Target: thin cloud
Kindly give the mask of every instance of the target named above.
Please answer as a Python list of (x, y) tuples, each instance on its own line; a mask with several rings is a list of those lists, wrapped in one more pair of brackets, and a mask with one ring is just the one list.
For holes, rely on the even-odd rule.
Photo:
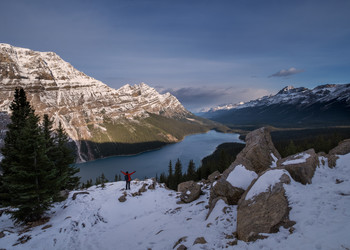
[(264, 96), (270, 93), (266, 90), (262, 89), (246, 88), (239, 88), (233, 87), (225, 88), (203, 87), (202, 88), (190, 87), (176, 89), (170, 88), (163, 88), (159, 86), (160, 87), (156, 87), (160, 93), (164, 93), (169, 92), (178, 98), (181, 103), (188, 109), (195, 112), (208, 108), (214, 107), (226, 103), (230, 103), (234, 104), (243, 101), (249, 101)]
[(293, 67), (290, 68), (286, 70), (287, 69), (284, 69), (280, 70), (280, 71), (273, 74), (268, 77), (285, 77), (296, 74), (306, 71), (302, 69), (297, 69)]

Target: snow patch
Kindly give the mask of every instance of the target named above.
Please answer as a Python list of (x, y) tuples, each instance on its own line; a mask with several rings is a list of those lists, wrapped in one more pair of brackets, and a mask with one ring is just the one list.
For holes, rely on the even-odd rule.
[(280, 182), (280, 179), (283, 174), (288, 174), (286, 175), (290, 176), (288, 172), (288, 171), (281, 169), (274, 169), (276, 170), (272, 170), (268, 171), (261, 176), (259, 178), (251, 188), (245, 198), (245, 200), (249, 200), (253, 198), (261, 193), (269, 191), (275, 184)]
[(246, 190), (253, 180), (259, 176), (253, 171), (247, 170), (244, 165), (239, 164), (241, 165), (237, 165), (233, 171), (229, 174), (226, 180), (233, 186), (236, 187)]
[(273, 159), (272, 164), (271, 162), (270, 168), (276, 168), (277, 167), (277, 163), (278, 159), (271, 151), (271, 154), (270, 154)]
[(306, 162), (306, 161), (310, 156), (310, 155), (305, 153), (301, 153), (299, 154), (298, 154), (293, 157), (294, 159), (283, 162), (282, 165), (289, 165), (298, 164)]

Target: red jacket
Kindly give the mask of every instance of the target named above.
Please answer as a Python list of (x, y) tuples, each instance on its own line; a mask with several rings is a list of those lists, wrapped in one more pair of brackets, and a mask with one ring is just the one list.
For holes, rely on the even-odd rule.
[(128, 181), (131, 181), (131, 175), (135, 173), (137, 171), (135, 171), (131, 173), (127, 173), (129, 174), (122, 172), (124, 171), (121, 171), (123, 174), (128, 176)]

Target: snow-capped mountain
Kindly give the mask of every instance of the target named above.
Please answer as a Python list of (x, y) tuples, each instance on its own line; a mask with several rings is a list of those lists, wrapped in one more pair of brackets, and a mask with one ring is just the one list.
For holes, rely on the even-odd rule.
[[(109, 87), (105, 84), (79, 71), (52, 52), (39, 52), (12, 46), (8, 44), (0, 44), (0, 110), (9, 114), (9, 105), (13, 99), (14, 89), (18, 87), (23, 87), (31, 104), (40, 116), (47, 114), (54, 120), (55, 127), (60, 121), (70, 137), (76, 144), (79, 160), (87, 160), (109, 155), (135, 153), (162, 145), (163, 144), (180, 140), (187, 132), (175, 135), (170, 129), (161, 127), (155, 120), (162, 118), (163, 122), (175, 119), (180, 127), (180, 121), (190, 123), (196, 127), (193, 132), (203, 131), (202, 121), (197, 121), (193, 114), (186, 110), (178, 100), (169, 93), (160, 94), (153, 88), (144, 83), (132, 86), (126, 85), (117, 90)], [(114, 143), (142, 143), (142, 150), (138, 148), (122, 148)]]
[(228, 124), (247, 125), (257, 125), (264, 124), (288, 126), (303, 125), (346, 125), (350, 124), (350, 84), (327, 84), (310, 89), (302, 87), (296, 89), (292, 86), (288, 86), (279, 91), (276, 95), (265, 96), (261, 98), (244, 103), (234, 104), (228, 104), (213, 108), (207, 112), (200, 114), (204, 117)]

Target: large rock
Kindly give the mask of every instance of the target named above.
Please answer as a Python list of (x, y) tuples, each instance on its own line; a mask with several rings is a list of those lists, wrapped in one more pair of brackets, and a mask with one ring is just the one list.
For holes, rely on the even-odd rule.
[(350, 153), (350, 139), (347, 139), (342, 141), (337, 145), (339, 146), (337, 146), (331, 150), (330, 150), (329, 154), (332, 155), (344, 155)]
[(243, 165), (246, 169), (254, 171), (258, 174), (270, 168), (277, 167), (277, 163), (281, 158), (280, 154), (274, 146), (268, 128), (263, 127), (263, 128), (258, 129), (251, 132), (246, 136), (246, 145), (244, 149), (237, 155), (236, 159), (227, 170), (224, 171), (223, 176), (226, 179), (230, 172), (238, 165)]
[(263, 127), (263, 128), (258, 129), (251, 132), (246, 136), (246, 146), (237, 156), (235, 161), (231, 164), (229, 168), (223, 172), (222, 176), (215, 186), (213, 185), (210, 195), (209, 208), (209, 215), (215, 205), (215, 203), (219, 197), (231, 204), (237, 204), (240, 197), (250, 184), (256, 178), (258, 174), (268, 169), (277, 167), (277, 164), (281, 157), (279, 153), (274, 146), (268, 129)]
[(291, 156), (289, 156), (283, 159), (279, 162), (279, 167), (282, 168), (286, 169), (294, 180), (303, 184), (311, 184), (312, 182), (312, 178), (316, 169), (316, 168), (319, 164), (318, 156), (315, 152), (313, 148), (308, 150)]
[(216, 171), (214, 172), (208, 176), (207, 180), (208, 178), (208, 182), (209, 180), (212, 184), (213, 183), (220, 178), (220, 174), (221, 175), (219, 171)]
[(212, 204), (212, 201), (218, 197), (223, 198), (225, 197), (229, 205), (237, 205), (238, 202), (240, 198), (244, 192), (244, 189), (237, 187), (232, 186), (229, 182), (223, 179), (219, 181), (212, 187), (210, 196), (209, 205), (210, 207), (216, 204)]
[(295, 223), (289, 220), (289, 212), (288, 201), (285, 195), (285, 190), (282, 184), (289, 184), (291, 180), (288, 171), (281, 169), (275, 169), (273, 170), (268, 170), (262, 174), (258, 179), (254, 181), (244, 194), (239, 202), (237, 210), (237, 235), (239, 240), (248, 241), (253, 241), (260, 238), (264, 238), (266, 237), (259, 234), (263, 233), (273, 233), (278, 232), (280, 226), (287, 228), (295, 224)]
[(178, 186), (178, 192), (181, 192), (180, 198), (182, 202), (189, 203), (199, 198), (199, 197), (201, 193), (201, 186), (195, 182), (193, 181), (189, 181), (181, 183)]
[(338, 145), (338, 146), (331, 150), (330, 151), (327, 158), (328, 158), (328, 166), (332, 168), (335, 167), (336, 163), (337, 158), (338, 160), (338, 155), (344, 155), (350, 153), (350, 139), (346, 139), (348, 140), (341, 141)]
[(247, 170), (243, 165), (239, 165), (234, 167), (234, 168), (229, 174), (226, 179), (221, 178), (219, 181), (213, 183), (210, 194), (209, 205), (209, 214), (214, 208), (218, 198), (223, 199), (227, 204), (232, 205), (236, 205), (244, 192), (255, 178), (259, 176), (253, 171)]

